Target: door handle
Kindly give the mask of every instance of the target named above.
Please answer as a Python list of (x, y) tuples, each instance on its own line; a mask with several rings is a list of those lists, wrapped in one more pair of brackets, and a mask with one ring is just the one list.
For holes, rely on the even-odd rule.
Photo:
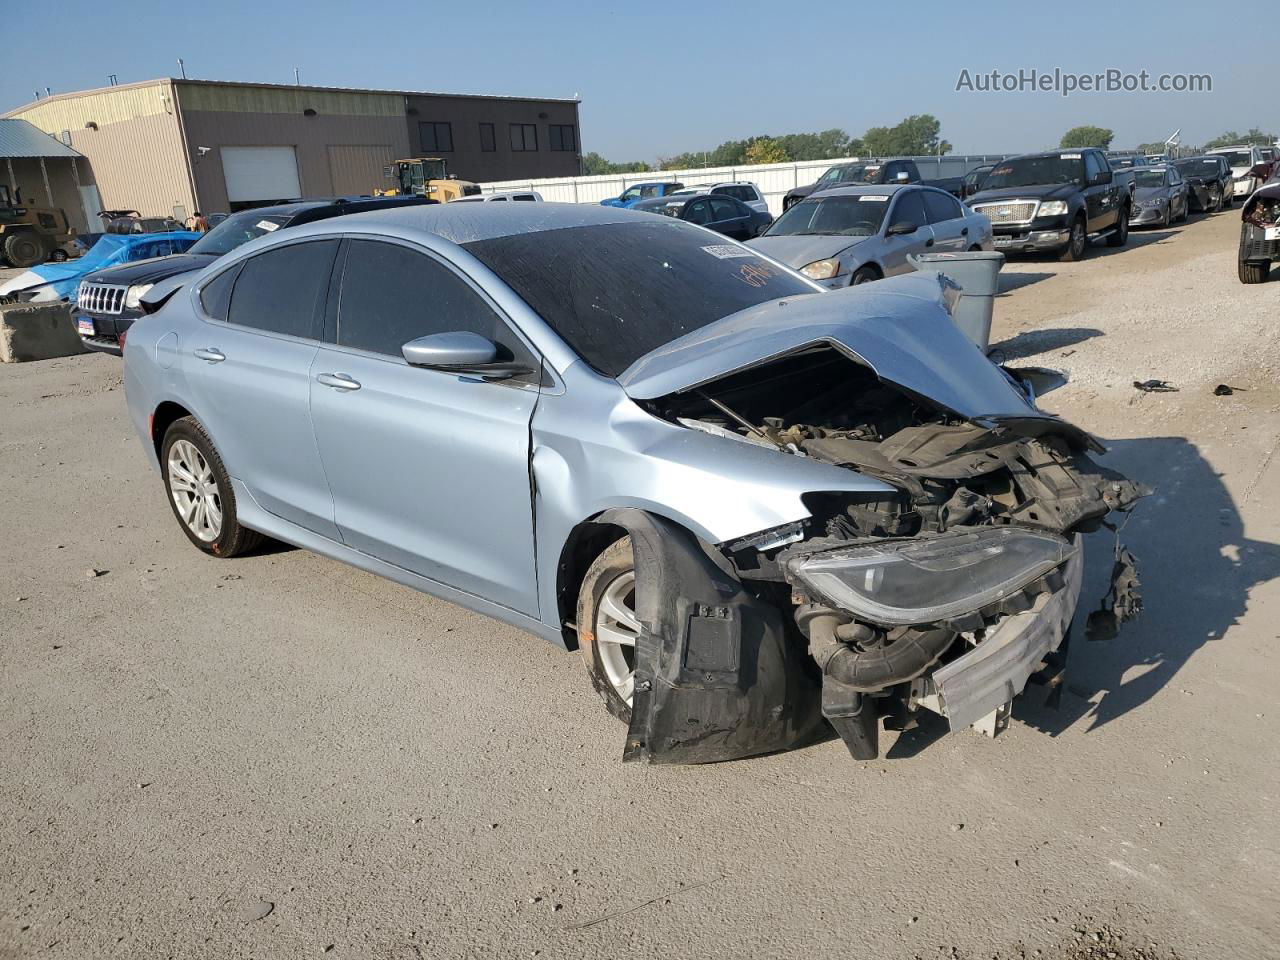
[(360, 389), (361, 385), (358, 381), (343, 373), (322, 373), (317, 376), (317, 381), (323, 385), (344, 391), (351, 391)]
[(210, 348), (197, 348), (193, 350), (194, 357), (213, 363), (220, 362), (226, 359), (226, 355), (220, 350), (211, 346)]

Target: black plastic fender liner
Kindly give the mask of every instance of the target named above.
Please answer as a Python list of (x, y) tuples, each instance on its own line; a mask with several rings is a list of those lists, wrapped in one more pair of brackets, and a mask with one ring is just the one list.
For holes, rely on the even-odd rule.
[(781, 609), (750, 594), (727, 567), (716, 563), (709, 548), (680, 526), (638, 509), (609, 510), (596, 519), (623, 527), (630, 533), (636, 569), (636, 610), (643, 629), (635, 650), (636, 682), (624, 761), (646, 760), (653, 763), (702, 763), (729, 760), (792, 748), (813, 742), (824, 734), (820, 677), (798, 636), (788, 636), (788, 622)]

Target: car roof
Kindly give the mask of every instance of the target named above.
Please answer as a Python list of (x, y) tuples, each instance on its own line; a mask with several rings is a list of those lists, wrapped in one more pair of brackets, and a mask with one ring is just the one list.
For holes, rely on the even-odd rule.
[(897, 192), (909, 189), (920, 189), (922, 185), (916, 184), (885, 184), (881, 185), (863, 185), (827, 188), (813, 194), (808, 199), (819, 200), (833, 196), (861, 196), (865, 195), (880, 196), (892, 196)]
[(415, 205), (357, 213), (342, 217), (344, 223), (356, 223), (367, 226), (385, 226), (394, 230), (417, 230), (437, 235), (456, 244), (552, 230), (628, 222), (640, 218), (651, 224), (651, 215), (623, 208), (589, 204), (544, 202), (525, 204), (498, 204), (488, 203)]

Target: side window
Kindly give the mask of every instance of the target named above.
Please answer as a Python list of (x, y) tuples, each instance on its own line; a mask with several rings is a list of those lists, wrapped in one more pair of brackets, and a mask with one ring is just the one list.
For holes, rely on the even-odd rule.
[(922, 190), (912, 189), (903, 192), (899, 195), (895, 203), (892, 215), (888, 220), (888, 225), (906, 222), (919, 227), (926, 225), (927, 221), (925, 209), (921, 196)]
[(228, 313), (233, 287), (240, 268), (236, 266), (219, 274), (205, 284), (200, 293), (200, 299), (203, 310), (211, 318), (225, 322), (228, 318)]
[(712, 210), (711, 220), (717, 222), (736, 218), (741, 216), (738, 205), (733, 200), (726, 197), (715, 196), (710, 199)]
[(660, 197), (664, 195), (662, 185), (656, 184), (650, 184), (642, 187), (640, 191), (642, 197), (647, 198), (656, 197)]
[(1098, 173), (1102, 172), (1102, 168), (1095, 153), (1090, 151), (1084, 154), (1085, 176), (1087, 184), (1091, 184)]
[(959, 204), (952, 196), (931, 190), (922, 191), (929, 223), (934, 224), (963, 217), (963, 212)]
[(475, 332), (500, 344), (509, 352), (506, 359), (523, 358), (536, 368), (530, 353), (483, 298), (443, 264), (421, 253), (402, 246), (376, 241), (350, 240), (339, 295), (336, 344), (399, 358), (403, 344), (416, 338), (438, 333), (461, 331)]
[(687, 209), (684, 218), (688, 222), (701, 225), (710, 222), (712, 218), (710, 204), (707, 199), (699, 199), (691, 203)]
[(268, 332), (319, 340), (322, 317), (319, 308), (328, 286), (331, 269), (338, 244), (337, 239), (298, 243), (271, 249), (245, 260), (233, 289), (227, 318), (230, 323)]
[(641, 188), (637, 186), (633, 186), (626, 189), (623, 193), (620, 198), (624, 202), (637, 199), (641, 196)]

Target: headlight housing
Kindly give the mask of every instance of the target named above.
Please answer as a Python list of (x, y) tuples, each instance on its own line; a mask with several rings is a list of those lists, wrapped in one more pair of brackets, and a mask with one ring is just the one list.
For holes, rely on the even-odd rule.
[(1066, 201), (1060, 200), (1047, 201), (1042, 202), (1039, 208), (1038, 215), (1043, 216), (1051, 216), (1066, 215), (1068, 212), (1068, 205)]
[(125, 308), (130, 309), (139, 309), (141, 297), (145, 295), (155, 284), (150, 283), (130, 286), (126, 292), (124, 303)]
[(1076, 550), (1074, 543), (1051, 533), (1011, 527), (992, 527), (979, 530), (956, 531), (929, 538), (897, 539), (828, 551), (790, 560), (789, 572), (815, 596), (868, 622), (889, 626), (933, 623), (966, 615), (1014, 594), (1069, 559)]
[(840, 262), (836, 257), (812, 262), (801, 268), (799, 271), (811, 279), (818, 280), (830, 279), (839, 273)]

